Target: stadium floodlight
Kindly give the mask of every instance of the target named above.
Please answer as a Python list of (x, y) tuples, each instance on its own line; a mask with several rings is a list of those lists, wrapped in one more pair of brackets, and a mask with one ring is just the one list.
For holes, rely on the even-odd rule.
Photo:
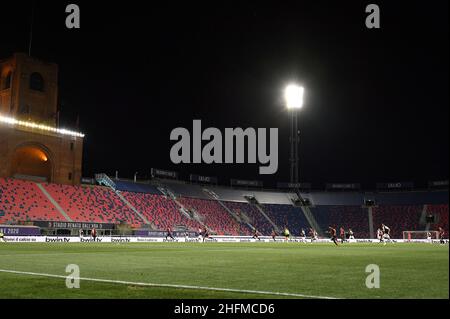
[(297, 109), (302, 108), (303, 104), (303, 98), (304, 88), (295, 84), (291, 84), (286, 87), (285, 92), (285, 97), (286, 107), (289, 109)]
[(291, 183), (299, 183), (299, 140), (298, 121), (297, 117), (299, 109), (301, 109), (303, 105), (304, 88), (296, 84), (293, 83), (288, 85), (285, 89), (284, 95), (285, 101), (286, 106), (289, 111), (290, 115), (291, 130), (290, 137), (290, 180)]

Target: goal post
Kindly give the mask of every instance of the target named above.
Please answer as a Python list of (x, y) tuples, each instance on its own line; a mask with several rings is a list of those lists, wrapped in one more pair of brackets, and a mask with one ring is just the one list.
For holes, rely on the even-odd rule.
[(431, 231), (403, 231), (403, 238), (404, 240), (421, 239), (428, 239), (428, 235), (430, 235), (431, 239), (439, 239), (439, 232), (437, 231), (433, 231), (429, 230)]

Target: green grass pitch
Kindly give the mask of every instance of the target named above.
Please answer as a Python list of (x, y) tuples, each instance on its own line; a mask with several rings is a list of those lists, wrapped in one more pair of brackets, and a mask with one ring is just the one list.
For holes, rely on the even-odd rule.
[[(0, 298), (221, 298), (302, 298), (301, 295), (310, 296), (344, 298), (449, 298), (449, 247), (436, 244), (346, 244), (336, 247), (332, 244), (268, 243), (176, 243), (80, 244), (0, 243)], [(80, 268), (80, 277), (124, 281), (129, 283), (101, 282), (81, 280), (79, 289), (67, 289), (65, 279), (18, 273), (9, 273), (4, 271), (16, 271), (67, 276), (65, 269), (68, 264), (77, 264)], [(298, 296), (286, 296), (233, 291), (218, 291), (173, 287), (151, 287), (133, 283), (146, 283), (195, 286), (298, 294)], [(365, 270), (368, 264), (377, 264), (380, 269), (380, 288), (368, 289), (365, 284), (368, 274)]]

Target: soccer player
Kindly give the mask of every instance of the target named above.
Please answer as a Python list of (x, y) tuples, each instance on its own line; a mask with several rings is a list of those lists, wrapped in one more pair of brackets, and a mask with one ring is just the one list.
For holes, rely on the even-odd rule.
[(209, 238), (209, 234), (207, 229), (205, 227), (203, 234), (203, 243), (207, 237), (208, 238)]
[(83, 236), (83, 230), (81, 227), (79, 230), (79, 237), (82, 238)]
[(300, 234), (301, 241), (304, 242), (306, 241), (306, 233), (304, 229), (302, 227)]
[(311, 241), (314, 241), (318, 239), (318, 235), (315, 229), (312, 228), (311, 227), (309, 232), (311, 237)]
[(380, 227), (379, 229), (378, 227), (377, 232), (377, 238), (379, 241), (379, 243), (383, 243), (384, 242), (383, 237), (383, 233)]
[(348, 231), (349, 237), (349, 239), (355, 239), (354, 236), (354, 234), (351, 228), (350, 227)]
[(0, 242), (5, 242), (4, 238), (4, 234), (1, 230), (0, 232)]
[(432, 241), (432, 237), (431, 232), (428, 231), (427, 234), (427, 241), (431, 243)]
[(95, 242), (97, 237), (97, 232), (95, 227), (92, 227), (91, 231), (91, 235), (94, 240)]
[(272, 230), (271, 235), (271, 236), (274, 242), (275, 240), (276, 242), (276, 238), (277, 234), (275, 230)]
[(256, 240), (257, 238), (260, 242), (261, 239), (259, 237), (259, 233), (255, 227), (252, 238)]
[(328, 231), (330, 234), (331, 239), (335, 244), (337, 247), (338, 245), (336, 233), (336, 229), (330, 226), (328, 227)]
[(166, 238), (167, 241), (169, 237), (173, 240), (175, 240), (175, 239), (172, 234), (171, 228), (169, 226), (167, 229), (167, 233), (165, 238)]
[[(390, 242), (392, 242), (390, 238), (390, 228), (387, 226), (383, 224), (382, 223), (381, 228), (383, 234), (382, 236), (383, 240), (385, 239)], [(384, 241), (384, 245), (386, 245), (386, 241)]]
[(439, 227), (438, 230), (439, 234), (440, 244), (445, 244), (445, 242), (444, 238), (445, 232), (443, 228), (441, 227)]
[(290, 236), (290, 232), (287, 227), (285, 227), (283, 233), (284, 236), (285, 238), (286, 243), (288, 241)]
[(345, 239), (345, 229), (342, 227), (340, 227), (340, 235), (341, 243), (344, 243)]

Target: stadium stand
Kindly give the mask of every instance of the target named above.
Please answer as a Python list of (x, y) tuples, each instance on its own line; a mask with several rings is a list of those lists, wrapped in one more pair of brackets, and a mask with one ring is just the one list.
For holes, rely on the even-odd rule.
[(219, 235), (239, 235), (243, 232), (249, 235), (249, 231), (234, 219), (229, 212), (224, 209), (216, 200), (204, 200), (195, 198), (181, 197), (179, 199), (180, 203), (188, 209), (192, 209), (202, 216), (202, 222), (206, 224), (210, 229)]
[(210, 199), (207, 194), (203, 191), (203, 187), (199, 185), (195, 184), (188, 184), (184, 182), (178, 181), (164, 181), (162, 184), (170, 190), (177, 196), (187, 197), (191, 197), (205, 199)]
[(311, 209), (315, 218), (322, 230), (326, 230), (329, 226), (333, 226), (337, 228), (337, 230), (342, 226), (347, 232), (350, 227), (354, 233), (355, 238), (370, 238), (368, 215), (368, 210), (359, 206), (345, 206), (332, 205), (328, 206), (318, 206)]
[(435, 204), (439, 204), (448, 203), (449, 199), (449, 195), (448, 191), (409, 191), (405, 192), (399, 192), (381, 193), (377, 193), (375, 197), (377, 204), (382, 205), (414, 205)]
[(303, 198), (308, 198), (314, 205), (329, 206), (343, 205), (352, 206), (356, 206), (364, 204), (364, 196), (362, 193), (346, 192), (312, 192), (308, 194), (302, 194)]
[(129, 181), (114, 179), (115, 186), (116, 190), (123, 191), (141, 193), (157, 194), (161, 195), (161, 193), (154, 185), (142, 183), (136, 183)]
[[(264, 235), (271, 234), (273, 226), (254, 204), (248, 203), (244, 196), (254, 196), (266, 215), (280, 228), (287, 226), (293, 235), (298, 235), (301, 228), (308, 229), (309, 224), (300, 207), (294, 207), (291, 202), (296, 195), (292, 193), (256, 190), (244, 190), (208, 185), (205, 191), (203, 186), (177, 181), (150, 183), (136, 183), (124, 180), (115, 180), (116, 188), (123, 196), (124, 200), (111, 188), (99, 186), (75, 186), (40, 183), (9, 178), (0, 180), (0, 224), (17, 224), (24, 221), (40, 220), (49, 221), (66, 221), (65, 214), (73, 221), (98, 222), (119, 224), (124, 223), (137, 227), (143, 226), (144, 222), (141, 218), (146, 218), (154, 228), (164, 230), (168, 227), (174, 228), (182, 226), (195, 231), (205, 225), (216, 234), (225, 235), (252, 235), (251, 225)], [(401, 238), (403, 230), (425, 230), (425, 213), (436, 215), (436, 222), (430, 225), (432, 230), (442, 227), (448, 232), (449, 224), (448, 191), (431, 191), (420, 191), (372, 193), (354, 192), (309, 192), (301, 195), (312, 201), (311, 211), (319, 226), (325, 231), (329, 225), (353, 229), (356, 238), (370, 238), (368, 208), (362, 207), (365, 199), (374, 199), (375, 205), (372, 210), (374, 232), (383, 222), (391, 228), (393, 238)], [(178, 198), (178, 202), (192, 212), (191, 216), (181, 211), (178, 203), (172, 198), (163, 195), (156, 186), (167, 186)], [(136, 212), (128, 206), (127, 201), (138, 211)], [(57, 202), (62, 211), (52, 203)], [(50, 200), (44, 193), (48, 194), (54, 201)]]
[(132, 211), (115, 193), (112, 189), (101, 187), (57, 185), (58, 184), (45, 184), (44, 187), (48, 192), (68, 215), (74, 221), (84, 221), (108, 223), (116, 223), (114, 224), (126, 223), (136, 227), (140, 226), (144, 221)]
[(8, 179), (0, 179), (0, 223), (17, 223), (21, 221), (42, 220), (64, 221), (66, 220), (49, 201), (39, 188), (36, 183), (33, 182), (7, 178)]
[(156, 229), (165, 230), (169, 227), (174, 228), (178, 226), (184, 226), (189, 229), (195, 231), (203, 227), (200, 223), (193, 219), (191, 219), (181, 213), (176, 203), (172, 200), (162, 195), (122, 192), (122, 194), (139, 212), (145, 216), (148, 220)]
[(332, 205), (359, 206), (364, 204), (365, 199), (372, 199), (379, 205), (413, 205), (436, 204), (448, 203), (449, 199), (448, 191), (410, 191), (406, 192), (372, 192), (368, 193), (360, 192), (318, 192), (302, 193), (301, 195), (305, 198), (309, 198), (314, 205), (330, 206)]
[(300, 207), (295, 207), (291, 205), (265, 204), (263, 206), (263, 210), (268, 216), (280, 229), (284, 229), (285, 226), (289, 229), (291, 234), (295, 235), (299, 235), (302, 228), (307, 232), (310, 226), (303, 213)]
[(284, 204), (291, 204), (292, 202), (290, 198), (298, 198), (296, 194), (290, 193), (270, 191), (251, 190), (231, 189), (231, 188), (211, 186), (207, 188), (218, 194), (220, 200), (228, 201), (232, 201), (245, 202), (245, 196), (251, 196), (256, 198), (259, 203)]
[(391, 237), (396, 238), (402, 238), (402, 232), (406, 230), (412, 230), (410, 231), (420, 230), (424, 230), (424, 227), (419, 224), (421, 215), (422, 215), (423, 206), (419, 205), (395, 205), (393, 206), (378, 206), (373, 208), (373, 223), (375, 231), (383, 223), (388, 226), (391, 230)]
[(271, 231), (272, 231), (273, 227), (267, 220), (258, 210), (255, 206), (248, 204), (250, 203), (238, 202), (224, 202), (225, 206), (239, 216), (244, 222), (248, 217), (248, 222), (259, 231), (262, 235), (270, 235)]
[(369, 238), (372, 236), (370, 235), (369, 222), (368, 209), (360, 206), (336, 206), (331, 210), (330, 221), (338, 227), (343, 227), (347, 232), (350, 227), (357, 238)]
[(441, 204), (439, 205), (428, 205), (427, 208), (427, 213), (432, 213), (430, 214), (437, 216), (437, 223), (432, 225), (433, 230), (437, 230), (438, 227), (442, 227), (447, 233), (449, 229), (449, 205), (447, 204)]

